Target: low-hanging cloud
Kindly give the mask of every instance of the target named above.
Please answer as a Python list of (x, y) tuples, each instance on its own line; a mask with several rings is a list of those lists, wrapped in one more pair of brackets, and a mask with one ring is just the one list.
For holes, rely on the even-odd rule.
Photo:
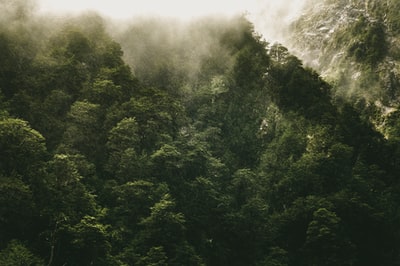
[(214, 15), (227, 15), (246, 14), (255, 25), (255, 29), (265, 37), (268, 41), (273, 42), (277, 41), (285, 44), (288, 26), (293, 19), (299, 15), (307, 0), (253, 0), (241, 1), (223, 0), (211, 1), (199, 0), (191, 1), (171, 0), (167, 1), (163, 0), (149, 0), (145, 1), (133, 0), (88, 0), (84, 1), (80, 0), (38, 0), (39, 10), (44, 13), (75, 13), (93, 10), (114, 19), (129, 19), (134, 17), (152, 15), (170, 17), (186, 20), (203, 16)]
[(295, 19), (301, 15), (303, 9), (306, 5), (308, 0), (283, 0), (279, 1), (269, 0), (258, 0), (255, 6), (253, 6), (251, 12), (250, 10), (249, 18), (254, 24), (257, 31), (263, 35), (269, 42), (279, 42), (288, 45), (289, 26)]

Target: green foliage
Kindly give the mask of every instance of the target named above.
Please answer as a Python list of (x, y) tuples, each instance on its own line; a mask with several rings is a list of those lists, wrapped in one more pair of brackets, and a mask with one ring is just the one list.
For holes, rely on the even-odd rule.
[(269, 254), (266, 259), (256, 264), (258, 266), (284, 266), (288, 265), (287, 252), (284, 250), (278, 247), (272, 247), (270, 250)]
[(75, 225), (70, 229), (71, 233), (74, 237), (73, 243), (73, 248), (76, 253), (74, 257), (79, 260), (73, 262), (79, 265), (88, 265), (92, 264), (101, 265), (110, 265), (107, 262), (107, 256), (111, 248), (109, 243), (107, 239), (108, 238), (107, 231), (107, 226), (99, 223), (96, 218), (91, 216), (85, 215), (79, 223)]
[(333, 84), (333, 96), (346, 99), (354, 104), (364, 100), (370, 105), (374, 105), (375, 101), (380, 101), (387, 105), (397, 105), (399, 92), (396, 88), (399, 77), (392, 72), (398, 66), (399, 38), (399, 33), (398, 29), (399, 17), (396, 11), (399, 5), (397, 0), (379, 1), (362, 1), (358, 0), (350, 1), (335, 1), (325, 0), (308, 5), (304, 13), (292, 24), (291, 43), (295, 45), (293, 49), (303, 52), (303, 58), (319, 72), (324, 73), (324, 77)]
[(8, 266), (22, 265), (31, 266), (40, 266), (45, 265), (43, 261), (38, 257), (34, 254), (24, 245), (20, 242), (16, 240), (11, 240), (6, 248), (0, 251), (0, 261), (1, 265)]
[(388, 138), (396, 142), (399, 140), (400, 140), (400, 112), (397, 110), (389, 115), (387, 119), (387, 130), (386, 134)]
[[(311, 258), (308, 265), (353, 265), (354, 261), (350, 258), (352, 254), (343, 254), (346, 250), (351, 248), (350, 244), (343, 241), (338, 234), (340, 234), (340, 218), (335, 213), (330, 211), (325, 208), (320, 208), (313, 213), (313, 219), (309, 224), (307, 230), (307, 235), (305, 247), (306, 250), (312, 250)], [(348, 256), (348, 261), (344, 261), (342, 260)]]
[(400, 33), (399, 29), (400, 23), (400, 18), (398, 14), (395, 10), (400, 7), (400, 3), (396, 0), (389, 0), (391, 1), (387, 1), (387, 9), (388, 25), (390, 29), (397, 33)]
[(120, 119), (127, 117), (134, 117), (138, 124), (138, 134), (140, 139), (139, 150), (149, 153), (160, 147), (163, 143), (168, 141), (170, 138), (175, 136), (177, 131), (183, 120), (183, 108), (181, 103), (163, 91), (158, 89), (147, 88), (140, 91), (137, 96), (131, 98), (121, 106), (122, 112), (116, 116)]
[(80, 152), (92, 160), (97, 157), (96, 153), (99, 147), (98, 146), (101, 137), (98, 133), (100, 128), (99, 118), (100, 120), (100, 107), (98, 104), (94, 104), (84, 101), (85, 102), (77, 101), (72, 105), (70, 110), (67, 115), (66, 128), (64, 132), (62, 143), (65, 145), (67, 150), (71, 150), (73, 152)]
[(15, 174), (24, 176), (24, 178), (29, 178), (39, 168), (41, 163), (45, 160), (46, 154), (45, 139), (39, 132), (31, 128), (27, 122), (19, 119), (9, 118), (0, 120), (0, 170), (3, 175), (10, 176)]
[(99, 78), (94, 80), (92, 86), (89, 90), (88, 94), (86, 97), (92, 101), (94, 103), (100, 104), (104, 106), (108, 106), (122, 98), (122, 93), (121, 86), (117, 85), (111, 80), (104, 80)]
[(184, 217), (182, 213), (174, 213), (174, 207), (175, 203), (171, 200), (169, 195), (167, 193), (160, 201), (150, 208), (151, 211), (150, 215), (141, 221), (140, 224), (146, 228), (144, 238), (151, 238), (162, 245), (167, 247), (171, 243), (176, 243), (178, 240), (183, 238), (184, 225), (185, 221)]
[(283, 62), (279, 61), (275, 62), (276, 66), (269, 74), (270, 76), (268, 82), (270, 86), (270, 93), (272, 98), (277, 104), (281, 108), (285, 110), (298, 112), (309, 119), (315, 120), (321, 123), (331, 123), (335, 115), (335, 109), (332, 105), (330, 91), (331, 87), (314, 71), (303, 67), (299, 59), (293, 56), (287, 56)]
[[(242, 16), (229, 19), (208, 18), (188, 25), (157, 20), (134, 22), (120, 35), (115, 33), (126, 53), (106, 32), (107, 25), (100, 16), (93, 14), (70, 18), (51, 29), (34, 23), (37, 17), (23, 9), (20, 18), (15, 11), (6, 16), (13, 18), (9, 26), (0, 17), (0, 89), (0, 265), (266, 265), (271, 266), (296, 265), (397, 265), (400, 253), (399, 204), (399, 119), (397, 110), (388, 108), (386, 116), (381, 118), (383, 137), (367, 119), (378, 110), (361, 99), (356, 107), (333, 96), (334, 88), (280, 44), (269, 45), (256, 34), (252, 24)], [(383, 20), (372, 22), (368, 15), (351, 24), (351, 33), (341, 28), (334, 36), (346, 41), (348, 33), (358, 39), (348, 44), (349, 54), (368, 70), (358, 82), (369, 89), (382, 74), (378, 72), (390, 50), (375, 47), (392, 31)], [(378, 14), (379, 5), (370, 4), (372, 14)], [(131, 64), (133, 71), (124, 63), (124, 59)], [(331, 4), (349, 4), (330, 0)], [(355, 6), (363, 1), (352, 1)]]
[(140, 258), (140, 259), (137, 263), (137, 265), (150, 266), (167, 266), (167, 259), (166, 254), (162, 246), (158, 247), (153, 247), (147, 252), (146, 256)]
[[(109, 157), (107, 167), (111, 173), (115, 173), (117, 178), (124, 180), (129, 180), (136, 175), (140, 174), (139, 155), (138, 157), (139, 147), (138, 124), (134, 118), (123, 118), (114, 128), (110, 130), (107, 144), (106, 144), (109, 151)], [(136, 176), (137, 179), (140, 176)]]
[(372, 66), (376, 65), (383, 59), (387, 52), (387, 44), (386, 37), (384, 29), (384, 25), (380, 22), (373, 23), (369, 23), (365, 17), (361, 16), (358, 20), (353, 26), (351, 31), (355, 37), (353, 43), (349, 48), (349, 52), (350, 56), (354, 56), (357, 62), (364, 62)]
[(32, 192), (28, 185), (27, 185), (18, 178), (12, 177), (0, 177), (0, 218), (0, 234), (2, 238), (0, 242), (0, 247), (4, 246), (8, 240), (17, 237), (22, 237), (30, 234), (28, 227), (32, 225), (35, 208)]
[(128, 182), (124, 184), (112, 187), (111, 198), (107, 203), (110, 209), (108, 219), (115, 220), (113, 223), (119, 224), (119, 228), (115, 228), (115, 230), (119, 230), (124, 238), (128, 239), (134, 236), (138, 226), (138, 223), (145, 217), (150, 216), (150, 208), (165, 194), (169, 192), (167, 186), (162, 183), (157, 185), (151, 182), (142, 180), (138, 180), (133, 182)]

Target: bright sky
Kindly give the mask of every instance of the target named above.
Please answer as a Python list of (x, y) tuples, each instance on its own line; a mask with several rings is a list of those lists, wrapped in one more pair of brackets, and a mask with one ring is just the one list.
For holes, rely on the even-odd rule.
[(105, 15), (115, 18), (130, 18), (136, 15), (153, 15), (170, 16), (184, 19), (209, 14), (231, 14), (242, 13), (246, 11), (251, 13), (255, 11), (258, 5), (266, 1), (260, 0), (174, 0), (39, 0), (39, 6), (41, 11), (45, 12), (60, 13), (81, 12), (87, 10), (95, 10)]

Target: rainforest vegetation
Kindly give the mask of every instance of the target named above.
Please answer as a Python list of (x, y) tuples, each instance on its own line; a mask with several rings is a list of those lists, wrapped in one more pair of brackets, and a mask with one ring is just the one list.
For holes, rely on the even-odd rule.
[[(23, 0), (20, 5), (8, 6), (7, 14), (0, 21), (0, 265), (153, 265), (267, 266), (400, 265), (400, 116), (398, 111), (392, 113), (381, 130), (351, 100), (337, 95), (334, 87), (280, 44), (266, 42), (244, 16), (200, 19), (187, 24), (159, 19), (143, 19), (113, 33), (104, 19), (93, 13), (62, 19), (35, 16)], [(371, 65), (384, 59), (387, 47), (371, 52), (377, 38), (384, 38), (381, 23), (361, 31), (363, 42), (354, 42), (347, 53), (358, 62)], [(359, 32), (364, 20), (360, 19), (352, 29)]]

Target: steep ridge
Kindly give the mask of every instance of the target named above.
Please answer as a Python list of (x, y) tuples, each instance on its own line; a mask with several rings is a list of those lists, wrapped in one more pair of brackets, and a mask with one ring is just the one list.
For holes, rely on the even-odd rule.
[(393, 0), (383, 1), (338, 1), (326, 0), (324, 1), (310, 1), (301, 17), (291, 25), (292, 33), (290, 37), (290, 43), (295, 44), (291, 48), (312, 67), (321, 73), (323, 77), (334, 83), (337, 96), (350, 99), (353, 103), (363, 101), (384, 107), (396, 107), (400, 99), (400, 42), (399, 27), (400, 17), (396, 12), (400, 6), (400, 1)]

